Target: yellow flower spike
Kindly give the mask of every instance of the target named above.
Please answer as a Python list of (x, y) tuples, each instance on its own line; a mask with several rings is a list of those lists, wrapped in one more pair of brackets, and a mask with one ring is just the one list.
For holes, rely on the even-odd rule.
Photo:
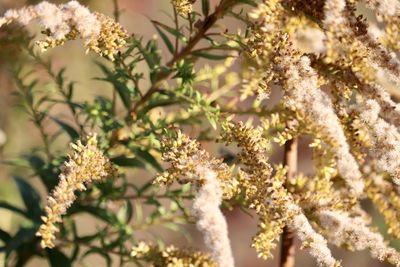
[(64, 168), (59, 176), (60, 181), (49, 197), (45, 208), (46, 216), (42, 216), (43, 223), (36, 234), (42, 238), (41, 245), (44, 248), (54, 248), (55, 235), (59, 230), (56, 224), (62, 222), (62, 217), (66, 212), (67, 209), (71, 206), (75, 199), (74, 191), (82, 191), (86, 190), (85, 184), (105, 179), (106, 177), (116, 175), (116, 170), (109, 161), (98, 148), (96, 136), (92, 135), (87, 138), (88, 142), (85, 146), (79, 141), (71, 146), (75, 151), (68, 161), (64, 164)]

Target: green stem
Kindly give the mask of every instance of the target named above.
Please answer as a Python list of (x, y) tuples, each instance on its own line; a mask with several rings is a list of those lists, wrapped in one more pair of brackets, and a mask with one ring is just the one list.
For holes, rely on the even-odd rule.
[(33, 51), (30, 47), (26, 47), (27, 50), (31, 57), (41, 66), (45, 69), (47, 73), (54, 81), (57, 86), (57, 89), (59, 93), (60, 93), (71, 112), (75, 123), (79, 128), (80, 134), (85, 133), (83, 126), (80, 122), (75, 108), (71, 101), (71, 100), (68, 96), (67, 92), (65, 91), (64, 84), (59, 81), (58, 81), (56, 73), (54, 72), (50, 63), (44, 60)]
[(158, 75), (155, 81), (148, 90), (138, 102), (133, 107), (130, 112), (131, 117), (135, 117), (138, 109), (155, 93), (159, 90), (159, 88), (164, 81), (169, 78), (173, 71), (171, 68), (178, 62), (186, 57), (191, 54), (193, 49), (205, 35), (210, 28), (223, 16), (225, 12), (238, 2), (234, 0), (222, 0), (213, 13), (205, 18), (198, 30), (196, 34), (189, 40), (187, 45), (169, 61), (166, 65), (168, 69), (167, 71), (161, 72)]
[[(173, 8), (174, 17), (175, 27), (176, 29), (179, 33), (179, 23), (177, 11), (174, 5)], [(179, 40), (178, 36), (176, 36), (175, 41), (175, 57), (177, 53), (177, 52), (179, 49)]]
[[(114, 18), (116, 22), (119, 22), (120, 18), (120, 12), (118, 0), (113, 0), (114, 10)], [(115, 89), (112, 92), (112, 114), (116, 115), (116, 109), (117, 93)]]

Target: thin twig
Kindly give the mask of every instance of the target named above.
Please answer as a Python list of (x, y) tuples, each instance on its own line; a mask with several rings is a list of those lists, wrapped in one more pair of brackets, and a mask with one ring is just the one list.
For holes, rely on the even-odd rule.
[(225, 10), (229, 8), (237, 3), (237, 1), (229, 0), (222, 0), (213, 13), (204, 19), (196, 34), (188, 41), (188, 44), (167, 63), (166, 67), (170, 69), (159, 73), (155, 81), (144, 95), (133, 107), (130, 112), (131, 117), (135, 117), (137, 112), (138, 108), (146, 102), (152, 95), (158, 91), (160, 86), (164, 80), (168, 79), (172, 73), (171, 69), (174, 64), (189, 55), (200, 40), (202, 40), (207, 31), (214, 25), (223, 14)]
[[(295, 261), (295, 246), (294, 242), (295, 238), (294, 233), (291, 228), (285, 227), (282, 234), (281, 239), (281, 250), (280, 267), (294, 267)], [(288, 141), (285, 145), (284, 156), (284, 165), (287, 166), (287, 181), (291, 180), (294, 176), (297, 171), (298, 143), (297, 139), (293, 139)]]
[(58, 75), (52, 68), (52, 66), (51, 61), (47, 61), (43, 59), (38, 55), (36, 54), (32, 48), (28, 46), (24, 48), (26, 49), (26, 50), (29, 54), (36, 62), (38, 64), (44, 68), (47, 73), (57, 86), (57, 89), (60, 94), (64, 99), (64, 100), (68, 107), (71, 112), (74, 122), (79, 129), (79, 130), (81, 134), (85, 134), (84, 126), (80, 123), (77, 111), (67, 93), (63, 83), (58, 79)]
[(114, 10), (114, 18), (116, 22), (119, 22), (120, 18), (120, 12), (118, 0), (113, 0)]
[[(114, 10), (114, 18), (116, 22), (119, 22), (120, 18), (120, 12), (118, 0), (113, 0)], [(115, 88), (112, 92), (112, 113), (115, 114), (116, 114), (116, 108), (117, 94)]]
[(189, 37), (191, 37), (193, 33), (193, 22), (191, 14), (189, 12), (188, 16), (189, 24)]
[(36, 108), (33, 102), (33, 100), (29, 101), (30, 97), (28, 95), (26, 87), (22, 80), (19, 76), (19, 74), (16, 74), (14, 79), (21, 92), (21, 96), (23, 97), (26, 104), (28, 114), (31, 115), (31, 119), (32, 121), (38, 129), (40, 133), (40, 135), (44, 145), (44, 152), (49, 162), (53, 159), (50, 148), (50, 142), (49, 137), (44, 128), (43, 121), (43, 114), (38, 110)]
[[(150, 198), (159, 199), (173, 199), (173, 196), (167, 195), (138, 195), (134, 194), (136, 195), (131, 195), (121, 196), (114, 199), (110, 198), (113, 200), (129, 200), (140, 199), (144, 199), (146, 200)], [(176, 198), (188, 199), (192, 199), (195, 197), (192, 195), (182, 195), (184, 196), (179, 196)]]

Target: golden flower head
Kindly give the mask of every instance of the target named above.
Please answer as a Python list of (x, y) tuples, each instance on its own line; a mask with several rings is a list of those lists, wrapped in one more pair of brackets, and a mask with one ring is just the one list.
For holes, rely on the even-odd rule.
[(171, 2), (176, 10), (176, 12), (180, 15), (184, 17), (188, 17), (189, 14), (192, 13), (193, 5), (192, 7), (193, 0), (171, 0)]
[(191, 139), (180, 131), (178, 131), (176, 138), (166, 138), (162, 140), (162, 145), (164, 150), (163, 159), (171, 164), (170, 168), (156, 178), (154, 183), (161, 185), (170, 184), (176, 180), (181, 183), (193, 182), (197, 185), (201, 185), (205, 181), (205, 177), (197, 177), (197, 169), (199, 165), (210, 169), (216, 172), (223, 194), (225, 199), (230, 199), (236, 194), (238, 189), (236, 180), (232, 178), (231, 171), (228, 165), (222, 162), (222, 160), (211, 157), (205, 150), (201, 149), (200, 144), (196, 141)]
[(98, 147), (96, 135), (92, 135), (87, 138), (86, 146), (79, 141), (75, 144), (70, 144), (74, 151), (69, 160), (65, 162), (64, 167), (59, 177), (60, 181), (47, 200), (47, 204), (45, 208), (46, 215), (42, 217), (43, 223), (36, 234), (42, 238), (41, 245), (44, 248), (54, 248), (55, 233), (59, 231), (56, 224), (62, 222), (62, 217), (76, 199), (75, 191), (82, 191), (86, 190), (86, 185), (95, 182), (101, 181), (107, 177), (116, 175), (116, 170)]
[(141, 241), (137, 245), (133, 246), (131, 253), (131, 257), (140, 260), (150, 263), (155, 267), (184, 267), (188, 266), (195, 267), (217, 267), (218, 265), (210, 259), (210, 255), (202, 252), (190, 250), (185, 250), (174, 247), (176, 246), (171, 245), (163, 249), (157, 246)]
[(44, 33), (48, 36), (46, 39), (36, 42), (43, 51), (53, 47), (63, 45), (67, 40), (83, 39), (88, 51), (93, 51), (112, 60), (114, 59), (114, 55), (124, 46), (128, 37), (127, 31), (118, 23), (112, 19), (102, 14), (96, 12), (92, 13), (85, 7), (80, 4), (76, 1), (71, 1), (65, 4), (57, 5), (44, 1), (34, 6), (30, 6), (14, 10), (8, 10), (0, 20), (0, 27), (5, 24), (16, 22), (23, 25), (27, 25), (31, 20), (37, 20), (44, 29)]

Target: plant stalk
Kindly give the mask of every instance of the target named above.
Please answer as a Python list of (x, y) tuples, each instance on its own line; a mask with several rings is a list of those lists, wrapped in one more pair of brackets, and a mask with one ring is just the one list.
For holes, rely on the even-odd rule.
[[(281, 238), (281, 248), (280, 263), (280, 267), (294, 267), (295, 263), (295, 236), (293, 230), (286, 226), (283, 231)], [(293, 139), (286, 142), (284, 150), (284, 165), (287, 166), (287, 181), (290, 181), (295, 175), (297, 171), (298, 155), (298, 139)]]
[[(120, 12), (118, 0), (113, 0), (114, 12), (113, 11), (114, 18), (116, 22), (119, 22), (120, 18)], [(112, 114), (116, 115), (116, 108), (117, 94), (115, 88), (112, 92)]]
[[(188, 42), (186, 46), (182, 48), (179, 52), (175, 54), (173, 58), (168, 62), (167, 61), (166, 67), (171, 68), (178, 62), (186, 57), (191, 54), (193, 49), (203, 38), (207, 32), (224, 14), (230, 7), (234, 6), (237, 2), (232, 0), (221, 0), (221, 1), (213, 13), (205, 18), (202, 23), (197, 32)], [(160, 86), (162, 82), (169, 78), (173, 72), (171, 69), (159, 73), (156, 79), (149, 89), (137, 103), (133, 107), (130, 111), (130, 116), (135, 118), (138, 108), (146, 102), (152, 95), (158, 91)]]

